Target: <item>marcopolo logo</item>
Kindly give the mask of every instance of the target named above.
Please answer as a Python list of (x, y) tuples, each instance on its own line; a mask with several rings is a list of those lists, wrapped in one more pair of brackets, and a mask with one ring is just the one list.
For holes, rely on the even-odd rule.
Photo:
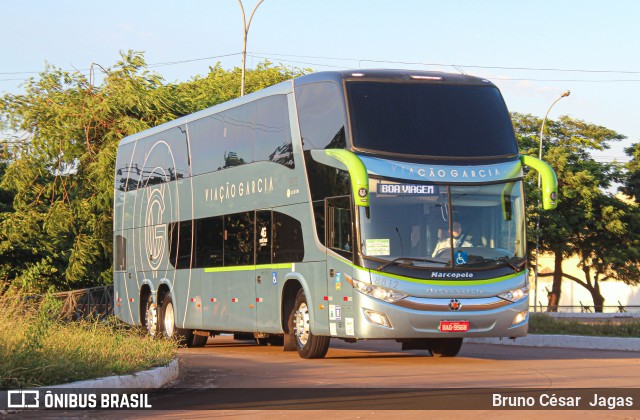
[(431, 277), (434, 278), (445, 278), (452, 279), (469, 278), (473, 278), (474, 274), (470, 272), (448, 272), (432, 271), (431, 273)]

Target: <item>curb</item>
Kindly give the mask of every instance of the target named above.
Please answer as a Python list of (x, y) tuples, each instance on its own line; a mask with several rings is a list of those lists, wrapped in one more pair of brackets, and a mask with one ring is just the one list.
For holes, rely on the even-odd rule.
[(178, 377), (179, 371), (179, 364), (177, 358), (165, 366), (158, 367), (148, 370), (139, 372), (129, 375), (104, 377), (96, 379), (74, 382), (66, 384), (48, 386), (47, 388), (74, 389), (101, 388), (131, 388), (144, 389), (159, 388)]
[(520, 337), (515, 339), (501, 338), (467, 338), (464, 342), (484, 344), (495, 344), (520, 346), (541, 347), (574, 348), (583, 349), (630, 351), (640, 352), (640, 338), (602, 337), (576, 336), (558, 335), (529, 335), (524, 337)]
[[(69, 383), (29, 389), (38, 390), (62, 389), (72, 391), (85, 391), (88, 389), (150, 389), (159, 388), (176, 379), (179, 374), (179, 363), (178, 358), (174, 358), (168, 365), (154, 368), (128, 375), (106, 377)], [(0, 414), (5, 414), (20, 411), (14, 409), (8, 410), (2, 409), (8, 407), (8, 392), (0, 392)]]

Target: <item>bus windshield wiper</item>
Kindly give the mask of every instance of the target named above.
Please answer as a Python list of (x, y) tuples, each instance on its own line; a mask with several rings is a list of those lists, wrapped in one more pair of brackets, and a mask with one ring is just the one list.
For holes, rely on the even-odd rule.
[(428, 259), (423, 258), (407, 257), (399, 257), (387, 262), (383, 264), (377, 268), (378, 272), (389, 266), (393, 264), (397, 264), (400, 261), (406, 260), (409, 261), (426, 262), (446, 265), (449, 263), (445, 262)]
[(468, 263), (462, 264), (457, 264), (457, 266), (464, 265), (470, 266), (485, 263), (495, 263), (499, 266), (507, 266), (512, 269), (516, 272), (519, 271), (519, 267), (522, 267), (523, 263), (518, 263), (520, 264), (515, 265), (509, 261), (509, 258), (505, 256), (505, 257), (496, 258), (492, 259), (488, 258), (473, 258), (473, 261), (469, 261)]

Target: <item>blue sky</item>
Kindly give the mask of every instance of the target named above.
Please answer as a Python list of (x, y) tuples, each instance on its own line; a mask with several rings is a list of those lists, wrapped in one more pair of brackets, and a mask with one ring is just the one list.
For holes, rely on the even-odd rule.
[[(531, 1), (471, 0), (265, 0), (259, 7), (251, 24), (248, 47), (250, 68), (267, 57), (276, 63), (319, 70), (358, 68), (409, 68), (467, 73), (488, 78), (499, 86), (510, 110), (542, 116), (554, 100), (565, 90), (571, 90), (571, 96), (560, 101), (550, 113), (550, 118), (567, 115), (611, 128), (628, 137), (626, 141), (599, 155), (599, 160), (624, 159), (623, 147), (640, 141), (640, 29), (640, 1), (542, 0)], [(241, 65), (242, 21), (237, 0), (113, 0), (102, 2), (71, 0), (5, 0), (0, 3), (2, 51), (0, 58), (0, 94), (19, 92), (23, 80), (44, 69), (45, 62), (66, 69), (86, 70), (94, 62), (106, 67), (111, 66), (119, 59), (119, 50), (143, 50), (148, 63), (183, 62), (153, 68), (168, 81), (183, 81), (204, 73), (219, 60), (226, 69)], [(257, 0), (243, 0), (248, 17)], [(226, 55), (230, 56), (187, 62), (183, 61)]]

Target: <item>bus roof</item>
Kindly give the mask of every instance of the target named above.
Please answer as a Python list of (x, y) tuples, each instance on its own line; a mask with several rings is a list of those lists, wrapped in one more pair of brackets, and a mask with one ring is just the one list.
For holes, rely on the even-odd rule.
[(288, 80), (247, 95), (221, 103), (205, 109), (126, 137), (120, 141), (120, 146), (163, 131), (243, 104), (270, 95), (290, 93), (294, 87), (318, 82), (331, 81), (341, 85), (343, 81), (383, 81), (395, 83), (406, 82), (415, 82), (439, 84), (448, 84), (478, 86), (495, 86), (491, 82), (485, 79), (467, 75), (441, 72), (413, 70), (385, 69), (357, 69), (353, 70), (333, 71), (325, 71), (313, 73)]
[(294, 86), (325, 81), (332, 81), (338, 83), (342, 83), (342, 81), (370, 81), (405, 82), (419, 82), (439, 84), (443, 83), (447, 84), (481, 86), (494, 86), (491, 82), (486, 79), (476, 77), (462, 74), (428, 71), (413, 70), (371, 69), (358, 69), (354, 70), (334, 71), (324, 71), (302, 76), (294, 79)]

